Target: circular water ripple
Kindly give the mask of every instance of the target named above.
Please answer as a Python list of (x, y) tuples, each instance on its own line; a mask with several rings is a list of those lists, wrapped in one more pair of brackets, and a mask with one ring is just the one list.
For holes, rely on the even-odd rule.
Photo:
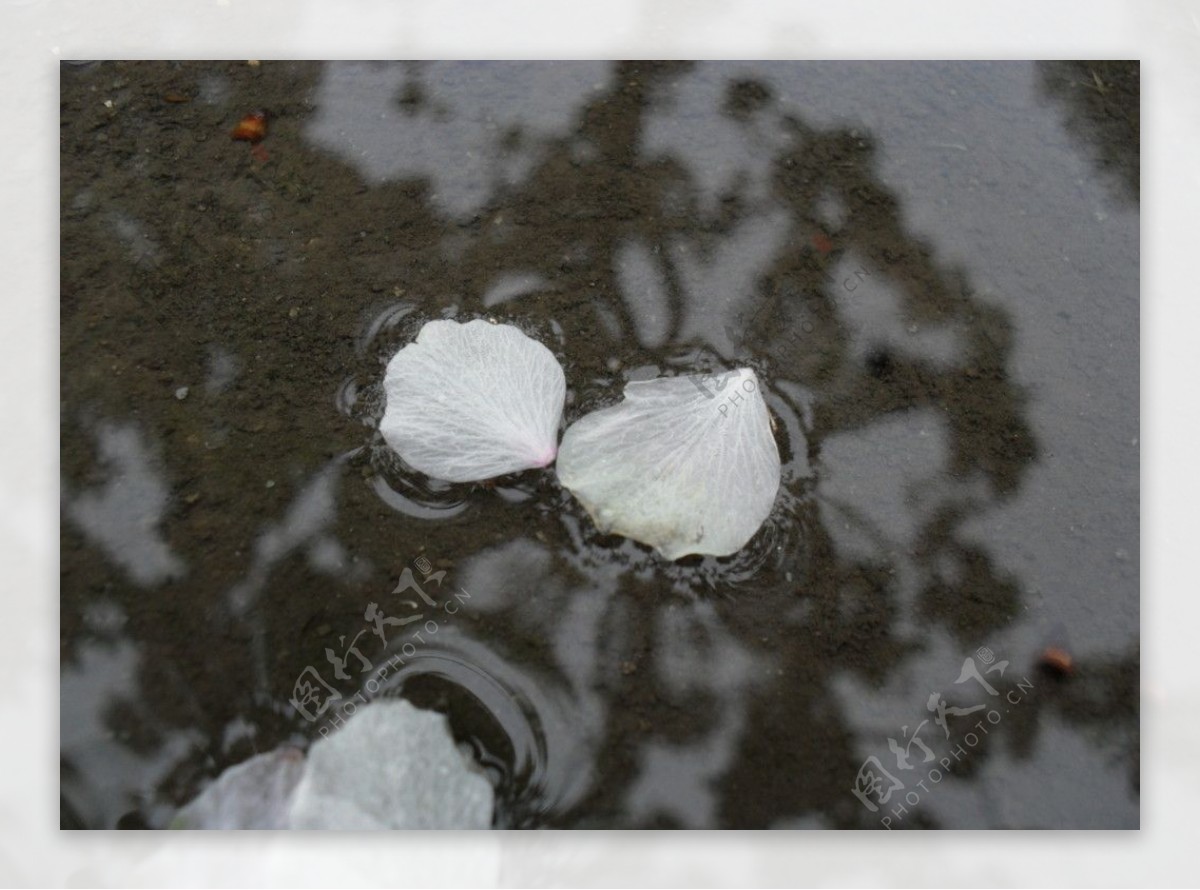
[(395, 646), (377, 662), (379, 666), (366, 686), (377, 689), (373, 697), (402, 697), (417, 705), (448, 713), (456, 737), (466, 742), (496, 788), (496, 828), (519, 828), (545, 824), (547, 815), (563, 813), (582, 798), (591, 783), (596, 735), (587, 728), (600, 725), (595, 710), (564, 686), (561, 679), (538, 675), (450, 625), (420, 642)]
[[(380, 346), (408, 332), (409, 326), (413, 327), (413, 336), (428, 319), (412, 318), (417, 308), (416, 304), (406, 301), (401, 301), (387, 306), (373, 317), (362, 332), (356, 344), (356, 350), (360, 356), (375, 355)], [(390, 358), (390, 352), (384, 359)]]
[[(382, 381), (387, 362), (404, 343), (412, 341), (426, 322), (413, 302), (401, 301), (387, 306), (370, 319), (356, 344), (356, 350), (365, 362), (359, 374), (344, 381), (337, 391), (335, 401), (339, 411), (376, 430), (383, 414), (386, 402)], [(369, 445), (367, 455), (372, 472), (367, 478), (368, 484), (380, 499), (392, 509), (407, 516), (432, 521), (443, 521), (458, 516), (468, 508), (470, 486), (455, 485), (430, 478), (412, 469), (376, 433)]]

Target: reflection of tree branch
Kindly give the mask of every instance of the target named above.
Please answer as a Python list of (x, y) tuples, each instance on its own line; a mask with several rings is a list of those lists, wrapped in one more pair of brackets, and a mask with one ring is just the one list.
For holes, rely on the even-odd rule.
[(860, 531), (870, 538), (880, 553), (886, 553), (897, 548), (896, 542), (889, 540), (877, 523), (873, 522), (859, 510), (832, 497), (826, 496), (821, 500), (833, 510), (851, 520)]
[[(807, 336), (798, 350), (821, 341), (824, 363), (800, 362), (801, 381), (827, 393), (818, 408), (814, 434), (820, 438), (832, 432), (855, 428), (885, 413), (929, 405), (944, 412), (952, 427), (953, 475), (964, 475), (982, 469), (999, 492), (1011, 493), (1036, 454), (1029, 427), (1022, 417), (1025, 398), (1008, 380), (1006, 368), (1012, 349), (1011, 325), (1002, 309), (975, 300), (961, 273), (942, 274), (935, 266), (929, 250), (904, 231), (896, 198), (875, 179), (870, 167), (873, 149), (868, 139), (848, 133), (818, 133), (792, 119), (799, 146), (775, 164), (778, 199), (791, 205), (796, 222), (812, 219), (815, 200), (827, 188), (846, 206), (846, 221), (835, 236), (839, 252), (851, 248), (870, 259), (877, 273), (901, 290), (903, 316), (918, 321), (955, 324), (964, 332), (965, 348), (960, 371), (946, 372), (927, 362), (884, 353), (883, 360), (865, 371), (849, 361), (848, 341), (831, 300), (807, 301), (805, 317), (820, 336)], [(784, 283), (793, 294), (823, 294), (831, 257), (803, 246), (782, 257), (770, 274), (779, 294)], [(839, 156), (847, 159), (843, 164), (830, 163)]]
[(1140, 63), (1136, 61), (1045, 61), (1037, 63), (1042, 95), (1061, 104), (1067, 131), (1087, 148), (1098, 170), (1113, 184), (1116, 195), (1126, 201), (1138, 202), (1140, 195)]
[[(925, 525), (914, 553), (914, 562), (923, 569), (928, 580), (920, 595), (919, 609), (926, 618), (945, 624), (961, 642), (976, 644), (986, 639), (988, 634), (1006, 625), (1016, 614), (1020, 601), (1020, 591), (1015, 581), (1001, 572), (984, 547), (961, 540), (955, 533), (969, 514), (967, 505), (943, 505)], [(953, 565), (952, 578), (943, 577), (940, 568), (947, 560)]]
[(1068, 677), (1057, 676), (1048, 671), (1040, 671), (1036, 694), (1028, 698), (1029, 707), (1014, 708), (1010, 731), (1013, 755), (1024, 760), (1032, 757), (1037, 744), (1042, 721), (1045, 717), (1053, 715), (1082, 730), (1097, 749), (1111, 751), (1116, 761), (1124, 764), (1132, 793), (1140, 792), (1140, 744), (1139, 713), (1140, 651), (1136, 649), (1118, 657), (1078, 660)]
[[(687, 274), (670, 252), (680, 242), (704, 257), (716, 256), (744, 221), (786, 214), (782, 246), (754, 281), (740, 316), (705, 319), (747, 358), (814, 394), (807, 446), (813, 467), (829, 437), (861, 430), (899, 411), (929, 407), (944, 416), (950, 432), (947, 477), (988, 480), (991, 497), (940, 505), (922, 523), (914, 553), (899, 555), (869, 515), (832, 501), (866, 533), (876, 552), (860, 560), (839, 553), (804, 479), (787, 492), (788, 523), (797, 530), (796, 579), (766, 570), (731, 596), (711, 595), (719, 625), (743, 648), (776, 656), (783, 680), (741, 692), (748, 727), (729, 773), (718, 782), (723, 823), (763, 827), (784, 816), (819, 813), (838, 825), (855, 826), (862, 816), (845, 786), (857, 750), (830, 678), (841, 671), (880, 686), (918, 645), (897, 635), (901, 619), (893, 558), (910, 559), (927, 581), (918, 601), (922, 616), (971, 641), (1004, 624), (1020, 605), (1019, 590), (983, 548), (964, 543), (958, 530), (984, 508), (1015, 493), (1037, 457), (1025, 394), (1009, 376), (1015, 330), (1005, 310), (975, 298), (965, 272), (940, 266), (931, 247), (905, 228), (901, 203), (874, 172), (874, 138), (847, 130), (822, 130), (780, 112), (769, 86), (747, 77), (730, 84), (721, 111), (744, 127), (763, 133), (770, 114), (787, 138), (757, 142), (769, 163), (765, 195), (751, 193), (750, 177), (736, 175), (714, 211), (702, 211), (702, 185), (679, 156), (646, 159), (640, 148), (647, 127), (689, 65), (617, 65), (610, 90), (587, 101), (569, 135), (537, 140), (526, 132), (510, 132), (500, 149), (529, 152), (534, 167), (517, 185), (500, 184), (470, 223), (447, 223), (425, 185), (410, 180), (366, 189), (353, 168), (327, 154), (291, 147), (304, 163), (279, 179), (266, 167), (261, 199), (273, 209), (252, 237), (286, 244), (297, 228), (312, 227), (303, 259), (319, 269), (324, 333), (271, 316), (250, 340), (269, 380), (284, 368), (299, 392), (319, 392), (344, 375), (361, 306), (327, 283), (348, 280), (389, 289), (398, 281), (430, 316), (466, 294), (481, 294), (496, 271), (531, 269), (547, 282), (534, 303), (514, 302), (513, 311), (571, 324), (573, 381), (608, 375), (607, 358), (661, 365), (668, 351), (705, 345), (685, 324), (689, 307)], [(683, 701), (669, 701), (657, 671), (654, 621), (684, 592), (700, 599), (714, 569), (671, 566), (673, 591), (643, 566), (625, 574), (600, 623), (593, 691), (604, 700), (607, 716), (596, 764), (603, 777), (588, 800), (569, 813), (539, 814), (562, 825), (583, 819), (617, 822), (636, 765), (636, 738), (688, 739), (711, 727), (715, 699), (702, 670)], [(179, 583), (161, 622), (129, 591), (117, 591), (137, 619), (129, 629), (154, 667), (138, 677), (140, 695), (166, 726), (199, 726), (212, 745), (188, 758), (162, 792), (167, 799), (184, 798), (202, 776), (238, 757), (220, 746), (224, 728), (251, 712), (261, 740), (284, 737), (296, 728), (242, 688), (253, 673), (246, 626), (206, 606), (208, 577)], [(280, 562), (255, 616), (269, 631), (263, 668), (267, 687), (284, 691), (322, 645), (311, 640), (356, 626), (362, 604), (296, 558)], [(849, 252), (898, 291), (903, 319), (956, 327), (961, 357), (951, 369), (877, 345), (859, 357), (830, 277)], [(636, 322), (614, 276), (619, 247), (629, 241), (648, 247), (663, 288), (664, 348), (640, 349)], [(554, 667), (565, 619), (544, 603), (538, 625), (517, 605), (498, 606), (472, 628), (483, 639), (503, 639), (514, 657)], [(248, 493), (262, 490), (255, 471), (238, 470), (213, 500), (202, 547), (231, 552), (253, 538), (256, 523), (276, 508)], [(379, 522), (380, 508), (370, 493), (348, 485), (336, 508), (364, 560), (386, 567), (395, 557), (397, 527), (409, 541), (435, 534), (419, 521)], [(345, 439), (349, 425), (329, 433), (328, 405), (294, 397), (281, 407), (278, 443), (287, 445), (288, 472)], [(232, 208), (219, 224), (196, 216), (186, 241), (221, 277), (244, 282), (246, 245), (230, 234), (239, 214)], [(1126, 720), (1129, 663), (1062, 703), (1064, 717), (1098, 733), (1105, 717)], [(448, 553), (464, 557), (509, 533), (515, 506), (482, 510), (485, 535), (464, 520), (436, 530)], [(171, 337), (235, 336), (245, 325), (243, 302), (230, 300), (197, 320), (188, 314)], [(547, 484), (521, 521), (538, 521), (536, 535), (555, 534), (560, 514), (576, 508)], [(559, 534), (558, 542), (584, 570), (570, 585), (585, 587), (592, 569), (612, 567), (612, 554)], [(65, 545), (64, 572), (78, 590), (103, 588), (106, 573)], [(64, 653), (86, 632), (79, 601), (64, 582)], [(417, 126), (430, 97), (415, 75), (396, 98)], [(232, 420), (248, 428), (271, 414), (259, 395), (227, 409)], [(385, 240), (345, 246), (364, 218), (390, 219)], [(162, 681), (166, 664), (198, 689), (199, 715), (181, 706), (177, 679)], [(289, 198), (301, 184), (332, 210), (319, 218)], [(213, 458), (199, 444), (180, 458), (210, 481)], [(286, 86), (296, 96), (311, 90), (320, 69), (303, 65)], [(64, 114), (64, 144), (92, 145), (92, 133)], [(844, 207), (844, 222), (830, 228), (817, 209), (827, 195)], [(593, 329), (597, 306), (617, 320), (616, 340)], [(64, 381), (64, 403), (91, 394), (78, 388), (101, 373)], [(82, 476), (87, 463), (66, 453), (64, 474)], [(949, 580), (936, 575), (943, 560), (952, 558), (961, 575)], [(64, 310), (64, 343), (84, 328)], [(362, 376), (378, 375), (380, 355), (368, 355)], [(184, 419), (177, 439), (205, 440)], [(94, 271), (64, 266), (64, 284)], [(162, 157), (200, 150), (188, 139)], [(164, 291), (159, 269), (140, 271)], [(80, 236), (67, 219), (63, 243)], [(138, 728), (123, 711), (113, 721)], [(236, 502), (246, 515), (225, 516)], [(135, 394), (151, 405), (154, 391)]]

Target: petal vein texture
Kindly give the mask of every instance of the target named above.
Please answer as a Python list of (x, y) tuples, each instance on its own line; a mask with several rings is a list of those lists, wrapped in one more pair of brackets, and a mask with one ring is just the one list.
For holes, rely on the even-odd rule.
[(294, 829), (372, 830), (377, 829), (480, 829), (490, 827), (494, 802), (492, 785), (456, 747), (445, 716), (416, 708), (404, 700), (377, 700), (364, 707), (339, 730), (313, 744), (308, 756), (308, 764), (291, 801), (289, 824)]
[(370, 701), (337, 731), (313, 743), (307, 756), (287, 745), (227, 769), (194, 800), (177, 813), (170, 827), (182, 829), (477, 829), (491, 826), (494, 806), (494, 789), (472, 760), (456, 746), (445, 715), (418, 709), (402, 699)]
[(671, 377), (627, 384), (622, 403), (587, 415), (566, 429), (556, 467), (560, 482), (579, 499), (602, 531), (626, 536), (654, 547), (668, 560), (691, 554), (727, 556), (740, 550), (754, 535), (770, 513), (780, 484), (781, 462), (756, 374), (748, 368), (731, 372), (716, 384), (712, 378)]
[(556, 458), (558, 429), (565, 397), (565, 373), (551, 351), (513, 326), (477, 320), (464, 323), (440, 320), (426, 323), (415, 341), (402, 349), (390, 360), (385, 377), (386, 409), (379, 428), (388, 444), (413, 468), (431, 477), (452, 482), (478, 481), (549, 464)]

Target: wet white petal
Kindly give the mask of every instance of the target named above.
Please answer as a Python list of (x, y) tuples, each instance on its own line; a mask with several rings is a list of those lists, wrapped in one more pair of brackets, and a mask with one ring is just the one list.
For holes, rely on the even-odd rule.
[(430, 476), (452, 482), (477, 481), (551, 463), (555, 459), (558, 429), (565, 397), (565, 378), (561, 367), (551, 351), (513, 326), (475, 320), (464, 324), (442, 320), (426, 323), (413, 343), (400, 350), (389, 363), (385, 377), (386, 409), (380, 428), (386, 440), (410, 466)]
[(378, 700), (360, 708), (344, 727), (314, 744), (291, 805), (290, 827), (298, 829), (326, 828), (344, 830), (389, 828), (400, 829), (466, 829), (489, 828), (493, 816), (493, 786), (456, 747), (444, 715), (417, 709), (404, 700)]
[(495, 796), (490, 782), (457, 747), (443, 715), (418, 709), (404, 700), (378, 700), (361, 707), (343, 727), (313, 744), (306, 759), (298, 750), (286, 746), (231, 767), (175, 816), (170, 827), (188, 829), (288, 828), (293, 829), (469, 829), (490, 827)]
[(779, 486), (781, 465), (766, 406), (753, 370), (741, 369), (719, 378), (664, 378), (627, 384), (621, 404), (589, 414), (568, 428), (562, 442), (557, 467), (559, 480), (583, 503), (601, 530), (627, 536), (657, 548), (669, 560), (692, 554), (729, 555), (744, 547), (770, 513)]
[(304, 755), (295, 748), (284, 747), (253, 757), (226, 770), (195, 799), (175, 815), (170, 827), (181, 829), (279, 829), (288, 827), (288, 809), (294, 790), (302, 775), (305, 764)]

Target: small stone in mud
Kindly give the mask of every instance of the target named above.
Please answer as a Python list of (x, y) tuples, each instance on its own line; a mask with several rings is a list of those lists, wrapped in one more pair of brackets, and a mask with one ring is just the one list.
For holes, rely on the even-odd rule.
[(236, 141), (245, 141), (255, 145), (262, 141), (266, 135), (267, 116), (265, 112), (260, 110), (248, 114), (242, 118), (230, 134), (231, 138)]
[(1073, 659), (1069, 652), (1060, 647), (1051, 646), (1043, 650), (1038, 660), (1038, 665), (1041, 670), (1054, 676), (1063, 677), (1071, 675), (1074, 671)]
[(181, 401), (186, 399), (189, 393), (189, 387), (183, 386), (176, 389), (174, 394), (176, 399)]

